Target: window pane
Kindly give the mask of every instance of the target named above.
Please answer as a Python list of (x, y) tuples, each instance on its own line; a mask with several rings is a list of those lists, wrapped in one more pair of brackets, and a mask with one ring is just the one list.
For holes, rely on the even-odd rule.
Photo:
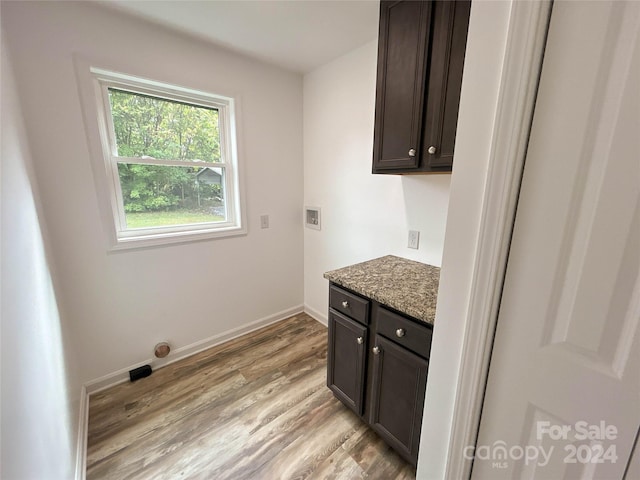
[(151, 156), (157, 159), (220, 162), (219, 113), (217, 109), (202, 107), (109, 88), (109, 97), (115, 133), (118, 156), (131, 157)]
[(119, 163), (118, 167), (126, 220), (128, 229), (194, 224), (209, 222), (226, 222), (226, 211), (224, 199), (224, 167), (182, 167), (124, 163)]

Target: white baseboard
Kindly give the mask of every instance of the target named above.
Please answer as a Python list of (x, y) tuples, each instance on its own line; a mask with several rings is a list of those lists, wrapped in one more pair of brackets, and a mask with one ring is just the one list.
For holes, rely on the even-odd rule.
[(89, 396), (86, 387), (82, 385), (80, 394), (79, 415), (78, 423), (77, 440), (76, 463), (75, 480), (85, 480), (86, 476), (86, 461), (87, 441), (88, 427), (89, 405)]
[(306, 313), (314, 319), (325, 326), (328, 326), (328, 318), (326, 313), (322, 313), (309, 306), (305, 304), (304, 307), (304, 312)]
[[(169, 359), (148, 359), (137, 364), (127, 367), (94, 380), (90, 381), (85, 384), (86, 392), (91, 395), (110, 387), (129, 380), (129, 371), (138, 367), (149, 364), (155, 369), (159, 368), (178, 361), (212, 347), (285, 319), (293, 315), (307, 311), (303, 305), (299, 305), (268, 316), (250, 323), (210, 337), (186, 346), (181, 347), (172, 352)], [(309, 315), (317, 319), (315, 316), (310, 313)]]

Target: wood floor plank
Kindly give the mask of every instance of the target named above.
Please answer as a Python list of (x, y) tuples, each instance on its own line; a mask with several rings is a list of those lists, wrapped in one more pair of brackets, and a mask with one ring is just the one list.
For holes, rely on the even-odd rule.
[(296, 479), (309, 477), (328, 458), (336, 451), (340, 449), (341, 445), (354, 434), (355, 430), (345, 409), (341, 406), (336, 406), (332, 399), (320, 407), (325, 414), (321, 420), (313, 429), (313, 438), (301, 435), (270, 462), (262, 468), (261, 472), (268, 478)]
[[(352, 444), (346, 446), (351, 455), (361, 468), (368, 474), (374, 472), (382, 478), (415, 478), (415, 471), (412, 466), (407, 463), (372, 430), (368, 427), (358, 431), (358, 435), (354, 436)], [(405, 476), (409, 473), (409, 477)]]
[(134, 383), (122, 384), (91, 396), (89, 418), (87, 462), (87, 479), (141, 480), (154, 479), (278, 480), (283, 479), (415, 479), (415, 470), (390, 449), (364, 422), (334, 398), (326, 386), (326, 328), (305, 314), (301, 314), (217, 346), (155, 371), (151, 376)]
[(328, 479), (341, 480), (354, 480), (367, 478), (367, 475), (349, 454), (345, 449), (339, 448), (332, 455), (327, 458), (306, 478), (310, 480), (324, 480)]

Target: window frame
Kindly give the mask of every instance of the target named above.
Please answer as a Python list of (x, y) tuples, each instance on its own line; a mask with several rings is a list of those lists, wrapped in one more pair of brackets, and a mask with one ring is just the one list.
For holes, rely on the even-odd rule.
[[(115, 238), (113, 249), (170, 243), (246, 234), (246, 229), (243, 222), (237, 146), (236, 117), (234, 98), (182, 87), (93, 67), (89, 67), (96, 101), (98, 126), (105, 171)], [(117, 155), (117, 145), (109, 95), (109, 88), (149, 96), (160, 99), (179, 102), (199, 107), (212, 108), (218, 111), (218, 123), (220, 138), (220, 162), (197, 162), (186, 160), (169, 160), (146, 157), (125, 157)], [(209, 222), (141, 228), (127, 228), (122, 191), (118, 169), (119, 163), (185, 167), (213, 167), (222, 169), (224, 203), (226, 210), (226, 222)]]

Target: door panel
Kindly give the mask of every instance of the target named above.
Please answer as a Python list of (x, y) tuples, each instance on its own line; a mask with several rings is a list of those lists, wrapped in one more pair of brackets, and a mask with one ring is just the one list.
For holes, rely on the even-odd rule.
[[(473, 469), (471, 478), (622, 478), (640, 423), (640, 276), (640, 2), (554, 2), (553, 10), (503, 293)], [(582, 428), (603, 424), (616, 430), (596, 438), (582, 438)], [(520, 460), (514, 447), (529, 448), (530, 453), (549, 453), (549, 459)]]
[(327, 367), (327, 385), (341, 401), (359, 415), (363, 414), (363, 404), (365, 365), (367, 342), (367, 328), (344, 316), (334, 311), (329, 312), (329, 333)]
[[(453, 156), (461, 90), (464, 60), (471, 2), (466, 0), (453, 2), (434, 2), (433, 38), (424, 125), (422, 155), (425, 164), (431, 167), (451, 167), (453, 163)], [(436, 146), (436, 153), (430, 154), (428, 150), (432, 146)]]
[(422, 112), (425, 87), (424, 83), (431, 11), (431, 2), (400, 2), (386, 1), (381, 3), (378, 66), (378, 80), (376, 100), (374, 167), (378, 169), (409, 168), (418, 166), (419, 155), (409, 155), (409, 150), (413, 149), (417, 152), (421, 145), (422, 122)]
[(379, 349), (379, 353), (373, 355), (373, 380), (371, 396), (370, 423), (373, 428), (406, 459), (415, 465), (417, 460), (419, 438), (422, 420), (428, 365), (427, 361), (379, 335), (375, 336), (375, 346)]

